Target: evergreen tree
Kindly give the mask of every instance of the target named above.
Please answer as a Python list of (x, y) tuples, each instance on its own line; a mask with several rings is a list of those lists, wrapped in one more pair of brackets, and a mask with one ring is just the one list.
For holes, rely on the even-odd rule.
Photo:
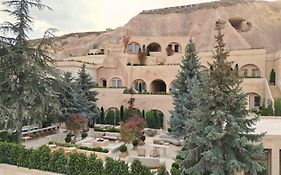
[(202, 90), (195, 90), (193, 91), (197, 100), (197, 108), (193, 110), (187, 124), (187, 133), (181, 158), (183, 159), (181, 163), (182, 174), (195, 175), (208, 175), (212, 174), (221, 175), (233, 175), (237, 172), (244, 172), (250, 174), (256, 174), (263, 169), (261, 158), (263, 152), (263, 148), (260, 142), (263, 135), (258, 134), (254, 134), (255, 129), (251, 127), (258, 119), (258, 116), (248, 117), (248, 110), (246, 110), (247, 99), (247, 95), (243, 93), (240, 87), (242, 80), (231, 68), (232, 62), (227, 61), (229, 52), (225, 50), (225, 44), (223, 41), (223, 36), (222, 31), (223, 21), (218, 21), (216, 24), (217, 35), (215, 36), (216, 40), (216, 45), (213, 54), (214, 62), (209, 66), (213, 68), (206, 80), (203, 84), (203, 88), (206, 93), (202, 93)]
[(269, 80), (270, 84), (276, 85), (275, 84), (276, 78), (276, 74), (274, 70), (275, 69), (272, 69), (270, 75), (270, 82)]
[(63, 108), (62, 117), (62, 121), (65, 121), (67, 117), (71, 114), (80, 113), (84, 116), (89, 120), (91, 120), (95, 114), (94, 115), (91, 109), (96, 106), (96, 104), (88, 99), (87, 95), (86, 94), (79, 85), (75, 82), (73, 77), (70, 72), (68, 72), (64, 74), (63, 78), (64, 82), (67, 86), (67, 88), (64, 88), (60, 96), (60, 98), (61, 104)]
[(172, 91), (173, 97), (174, 110), (171, 112), (170, 127), (173, 135), (177, 137), (184, 137), (186, 133), (186, 122), (190, 116), (190, 112), (194, 109), (196, 105), (193, 98), (192, 93), (192, 88), (198, 88), (200, 83), (199, 76), (199, 66), (200, 68), (199, 60), (195, 46), (195, 44), (190, 40), (185, 51), (185, 54), (183, 58), (182, 62), (180, 66), (180, 70), (175, 81), (175, 90)]
[(33, 22), (33, 18), (29, 16), (30, 10), (33, 7), (40, 9), (49, 8), (41, 3), (41, 0), (6, 0), (1, 3), (9, 8), (5, 10), (12, 18), (16, 19), (14, 23), (10, 22), (6, 22), (0, 27), (0, 31), (3, 32), (4, 36), (0, 36), (0, 46), (1, 50), (0, 59), (0, 72), (1, 76), (0, 89), (0, 111), (1, 121), (6, 121), (6, 129), (17, 130), (18, 140), (21, 140), (23, 120), (32, 120), (39, 123), (46, 118), (49, 112), (53, 111), (60, 112), (60, 107), (56, 87), (59, 83), (58, 73), (54, 67), (49, 65), (53, 62), (45, 48), (53, 47), (50, 38), (53, 29), (49, 29), (45, 34), (42, 40), (35, 46), (31, 46), (27, 34), (31, 29), (31, 23)]
[(100, 112), (96, 104), (97, 98), (98, 97), (96, 97), (98, 93), (96, 91), (90, 90), (93, 89), (95, 86), (95, 82), (91, 80), (93, 79), (92, 78), (89, 73), (86, 72), (86, 65), (84, 62), (81, 68), (78, 73), (78, 77), (76, 80), (77, 83), (79, 88), (83, 89), (82, 90), (85, 94), (88, 99), (88, 100), (92, 102), (92, 105), (90, 109), (92, 113), (92, 118), (90, 119), (90, 123), (93, 124), (98, 117)]

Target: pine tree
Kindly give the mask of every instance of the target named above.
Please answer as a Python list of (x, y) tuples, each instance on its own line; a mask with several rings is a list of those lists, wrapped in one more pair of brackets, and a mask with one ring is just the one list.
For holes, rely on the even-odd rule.
[(10, 22), (6, 22), (0, 27), (0, 31), (3, 32), (4, 36), (0, 36), (0, 46), (1, 50), (0, 61), (0, 72), (1, 76), (0, 89), (0, 111), (1, 121), (6, 121), (6, 129), (15, 130), (17, 133), (19, 142), (21, 140), (23, 120), (31, 120), (40, 124), (47, 116), (49, 111), (60, 111), (58, 96), (56, 90), (56, 86), (59, 82), (58, 73), (54, 67), (49, 65), (53, 62), (45, 48), (53, 47), (50, 38), (53, 29), (48, 30), (41, 41), (35, 46), (30, 45), (27, 34), (31, 29), (31, 23), (33, 22), (33, 18), (29, 16), (30, 10), (33, 7), (40, 9), (49, 8), (41, 3), (41, 0), (6, 0), (1, 3), (9, 8), (5, 10), (3, 10), (16, 20), (14, 23)]
[(256, 174), (263, 169), (261, 158), (263, 152), (263, 148), (260, 142), (262, 138), (263, 134), (254, 134), (255, 129), (251, 126), (258, 120), (258, 116), (249, 117), (246, 107), (247, 101), (247, 95), (242, 92), (240, 85), (242, 81), (240, 77), (231, 68), (233, 63), (226, 60), (230, 52), (225, 50), (225, 45), (222, 32), (223, 22), (219, 20), (216, 24), (217, 35), (215, 36), (216, 40), (216, 45), (213, 54), (214, 62), (210, 65), (213, 69), (203, 84), (203, 88), (206, 93), (202, 93), (202, 90), (193, 90), (198, 104), (196, 109), (192, 111), (190, 120), (188, 120), (187, 126), (188, 130), (181, 156), (183, 160), (181, 163), (182, 174), (195, 175), (208, 175), (212, 174), (221, 175), (233, 175), (237, 172), (243, 172), (251, 174)]
[(275, 69), (272, 69), (270, 75), (270, 82), (269, 80), (270, 84), (271, 84), (275, 85), (276, 79), (276, 74), (274, 70)]
[(85, 94), (87, 96), (88, 100), (92, 102), (92, 106), (90, 109), (92, 113), (92, 118), (90, 119), (90, 123), (93, 124), (98, 117), (100, 112), (96, 104), (97, 98), (98, 97), (96, 97), (98, 93), (96, 91), (90, 90), (95, 87), (95, 83), (96, 82), (92, 81), (92, 78), (89, 73), (86, 72), (86, 65), (84, 62), (81, 68), (78, 73), (78, 77), (76, 80), (77, 83), (79, 88), (83, 89), (82, 90)]
[(60, 96), (60, 98), (61, 104), (63, 108), (62, 117), (62, 121), (65, 121), (68, 116), (72, 114), (75, 114), (80, 113), (84, 115), (88, 120), (92, 120), (93, 116), (95, 115), (91, 109), (96, 106), (96, 104), (88, 99), (87, 95), (86, 94), (79, 85), (74, 81), (74, 77), (72, 76), (70, 72), (68, 72), (64, 74), (63, 79), (65, 84), (67, 84), (67, 88), (64, 88)]
[(180, 66), (180, 70), (175, 81), (175, 90), (173, 90), (174, 108), (171, 112), (170, 127), (173, 135), (180, 138), (185, 136), (186, 132), (186, 122), (190, 116), (190, 112), (194, 109), (196, 105), (193, 98), (192, 91), (193, 88), (198, 88), (200, 82), (199, 73), (199, 69), (200, 65), (199, 60), (195, 46), (191, 39), (187, 46), (182, 62)]

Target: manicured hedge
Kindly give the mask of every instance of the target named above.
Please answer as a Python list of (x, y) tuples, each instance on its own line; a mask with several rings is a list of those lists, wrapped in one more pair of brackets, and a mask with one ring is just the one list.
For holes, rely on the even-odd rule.
[(157, 110), (151, 110), (146, 113), (146, 124), (148, 128), (158, 129), (163, 128), (163, 118), (164, 116), (162, 112)]
[(105, 132), (111, 132), (116, 133), (120, 133), (120, 129), (112, 128), (94, 128), (94, 131)]
[(50, 141), (49, 144), (54, 144), (58, 146), (67, 147), (75, 147), (82, 150), (94, 151), (97, 152), (108, 153), (109, 151), (108, 149), (99, 147), (93, 147), (79, 146), (75, 144), (63, 143), (56, 142), (52, 141)]
[(108, 153), (109, 151), (109, 150), (104, 148), (98, 147), (92, 147), (80, 146), (76, 148), (79, 148), (77, 149), (92, 151), (99, 152)]
[[(138, 160), (134, 160), (130, 168), (126, 162), (121, 160), (115, 160), (111, 158), (107, 158), (105, 161), (105, 164), (93, 154), (89, 156), (75, 152), (68, 155), (65, 155), (63, 150), (61, 149), (54, 152), (51, 152), (49, 148), (45, 145), (37, 149), (26, 149), (21, 145), (13, 143), (0, 142), (0, 163), (9, 164), (32, 169), (36, 169), (41, 170), (70, 175), (150, 175), (152, 174), (149, 169), (143, 166)], [(164, 171), (162, 166), (160, 170)]]
[(18, 142), (16, 133), (10, 133), (6, 131), (1, 131), (0, 134), (0, 142), (7, 142), (16, 143)]

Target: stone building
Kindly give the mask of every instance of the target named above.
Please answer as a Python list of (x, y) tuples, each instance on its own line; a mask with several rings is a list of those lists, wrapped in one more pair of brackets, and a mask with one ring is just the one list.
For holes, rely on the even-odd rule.
[[(56, 54), (56, 67), (62, 70), (77, 73), (83, 62), (87, 63), (87, 68), (97, 83), (99, 87), (95, 89), (98, 93), (98, 106), (105, 108), (126, 106), (131, 94), (126, 93), (124, 89), (133, 88), (138, 92), (134, 95), (135, 101), (135, 107), (142, 110), (148, 110), (155, 109), (161, 111), (164, 115), (164, 129), (168, 128), (169, 112), (173, 107), (172, 102), (171, 91), (174, 87), (173, 82), (176, 78), (181, 60), (189, 39), (193, 40), (196, 44), (201, 64), (200, 71), (209, 71), (208, 62), (212, 62), (212, 50), (214, 46), (215, 23), (218, 19), (226, 21), (224, 30), (226, 46), (230, 51), (229, 61), (233, 61), (233, 68), (238, 68), (239, 75), (243, 77), (242, 90), (248, 94), (248, 109), (259, 108), (263, 103), (274, 102), (275, 98), (281, 97), (281, 3), (275, 2), (257, 2), (240, 0), (242, 1), (224, 1), (144, 11), (132, 19), (124, 26), (114, 30), (81, 36), (74, 35), (61, 39), (64, 50)], [(279, 171), (279, 141), (280, 135), (269, 135), (264, 140), (266, 148), (270, 150), (274, 147), (272, 159), (273, 164), (271, 173), (275, 175)], [(273, 69), (276, 73), (275, 84), (270, 83), (270, 74)], [(278, 142), (277, 146), (273, 142)], [(73, 49), (77, 52), (72, 53)]]

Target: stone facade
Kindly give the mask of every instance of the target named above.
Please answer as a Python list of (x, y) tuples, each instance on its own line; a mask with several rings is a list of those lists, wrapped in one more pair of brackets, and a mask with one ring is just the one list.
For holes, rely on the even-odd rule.
[[(99, 88), (95, 89), (99, 92), (98, 99), (98, 105), (103, 108), (126, 106), (130, 96), (122, 93), (125, 88), (133, 88), (137, 90), (139, 94), (134, 95), (136, 100), (135, 107), (143, 110), (157, 109), (163, 112), (165, 117), (165, 125), (166, 129), (170, 117), (169, 112), (172, 108), (172, 98), (170, 94), (173, 87), (173, 82), (176, 78), (183, 55), (189, 38), (184, 36), (172, 37), (137, 37), (131, 37), (125, 52), (123, 44), (109, 45), (103, 50), (107, 50), (104, 55), (92, 55), (77, 57), (72, 57), (62, 60), (57, 60), (56, 65), (59, 69), (76, 73), (81, 66), (83, 62), (87, 63), (87, 69), (98, 84)], [(281, 51), (274, 54), (268, 54), (265, 49), (246, 49), (244, 50), (231, 50), (229, 60), (233, 62), (233, 68), (238, 65), (239, 75), (243, 77), (243, 82), (241, 86), (244, 92), (249, 93), (248, 104), (248, 109), (256, 108), (271, 101), (274, 103), (274, 98), (281, 97), (281, 72), (277, 69), (281, 65), (280, 56)], [(201, 64), (200, 70), (204, 71), (208, 71), (208, 63), (212, 62), (212, 51), (199, 51), (199, 55)], [(140, 64), (137, 51), (140, 47), (141, 51), (144, 46), (146, 50), (154, 50), (149, 52), (149, 56), (146, 57), (145, 64)], [(270, 85), (269, 82), (270, 73), (273, 68), (276, 73), (276, 85)], [(174, 51), (172, 55), (168, 56), (166, 50), (167, 46), (172, 46)]]

